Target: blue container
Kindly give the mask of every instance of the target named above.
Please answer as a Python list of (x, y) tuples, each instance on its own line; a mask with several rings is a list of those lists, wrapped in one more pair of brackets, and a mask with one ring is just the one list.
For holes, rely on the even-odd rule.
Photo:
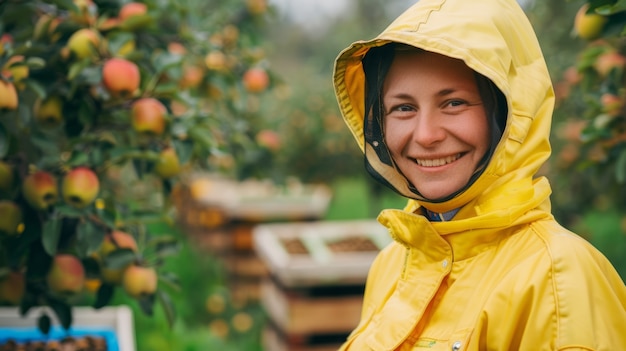
[(49, 341), (54, 340), (59, 341), (67, 337), (72, 337), (76, 338), (89, 336), (94, 337), (99, 337), (105, 339), (107, 346), (107, 351), (119, 351), (119, 344), (114, 330), (100, 327), (86, 328), (72, 328), (66, 330), (58, 326), (53, 326), (48, 335), (44, 334), (35, 327), (0, 327), (0, 345), (12, 339), (19, 344), (31, 341)]

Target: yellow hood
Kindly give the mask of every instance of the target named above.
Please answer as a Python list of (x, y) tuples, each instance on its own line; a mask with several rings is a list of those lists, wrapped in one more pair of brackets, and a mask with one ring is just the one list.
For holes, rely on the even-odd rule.
[[(474, 216), (486, 210), (479, 207), (506, 209), (507, 203), (519, 204), (522, 196), (535, 199), (534, 205), (548, 198), (550, 190), (546, 180), (534, 181), (533, 177), (550, 154), (549, 136), (554, 102), (554, 95), (550, 78), (542, 53), (533, 30), (522, 10), (514, 0), (499, 0), (483, 1), (479, 4), (466, 0), (421, 0), (400, 16), (377, 37), (366, 41), (357, 41), (341, 52), (335, 62), (334, 85), (340, 109), (344, 119), (367, 158), (368, 163), (380, 173), (400, 194), (415, 200), (409, 202), (407, 209), (414, 210), (420, 205), (427, 204), (429, 209), (440, 212), (452, 210), (474, 202)], [(365, 79), (361, 61), (370, 48), (383, 45), (391, 42), (402, 43), (463, 60), (469, 67), (488, 78), (506, 95), (508, 107), (507, 123), (502, 137), (486, 169), (472, 185), (453, 198), (443, 202), (434, 202), (421, 198), (407, 189), (407, 180), (394, 168), (379, 160), (374, 152), (365, 152), (369, 147), (364, 141)]]

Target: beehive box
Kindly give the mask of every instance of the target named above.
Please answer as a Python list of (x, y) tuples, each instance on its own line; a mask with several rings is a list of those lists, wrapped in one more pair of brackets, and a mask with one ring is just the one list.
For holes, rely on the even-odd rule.
[(253, 236), (255, 250), (268, 267), (269, 275), (262, 283), (260, 295), (261, 304), (266, 311), (272, 327), (265, 331), (264, 343), (268, 351), (292, 350), (311, 351), (336, 349), (358, 323), (362, 305), (362, 296), (369, 267), (380, 250), (391, 241), (385, 227), (372, 220), (353, 220), (349, 221), (327, 221), (265, 224), (255, 227)]
[(325, 285), (358, 284), (364, 283), (372, 261), (379, 251), (391, 241), (387, 229), (375, 220), (351, 220), (347, 221), (326, 221), (262, 224), (255, 227), (253, 237), (255, 251), (268, 267), (269, 271), (286, 287), (295, 287)]
[[(89, 307), (73, 307), (73, 326), (68, 330), (62, 329), (54, 313), (47, 307), (32, 308), (24, 317), (20, 315), (17, 307), (6, 307), (0, 308), (0, 345), (10, 342), (15, 342), (19, 344), (44, 340), (48, 341), (52, 340), (57, 341), (68, 337), (76, 339), (85, 338), (94, 338), (106, 341), (106, 351), (135, 351), (135, 339), (132, 312), (128, 306), (109, 306), (97, 310)], [(36, 327), (36, 319), (44, 312), (52, 318), (52, 328), (48, 336), (44, 336)]]

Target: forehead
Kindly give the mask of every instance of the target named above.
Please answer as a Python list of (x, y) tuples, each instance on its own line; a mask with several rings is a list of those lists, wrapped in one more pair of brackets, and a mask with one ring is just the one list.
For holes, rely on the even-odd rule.
[(389, 81), (402, 80), (422, 79), (427, 80), (431, 83), (437, 80), (455, 82), (459, 84), (469, 83), (476, 85), (474, 71), (467, 66), (462, 60), (457, 59), (431, 52), (416, 49), (414, 50), (398, 50), (395, 54), (389, 71), (385, 80), (385, 85), (389, 85)]

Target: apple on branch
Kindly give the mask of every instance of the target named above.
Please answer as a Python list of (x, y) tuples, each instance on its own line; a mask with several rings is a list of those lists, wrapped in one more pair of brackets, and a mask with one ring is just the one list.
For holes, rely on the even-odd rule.
[(59, 96), (50, 96), (42, 100), (40, 98), (35, 102), (33, 111), (35, 120), (41, 125), (45, 127), (53, 127), (57, 126), (61, 124), (63, 120), (63, 102)]
[(258, 93), (264, 91), (268, 87), (270, 82), (268, 73), (263, 69), (258, 67), (254, 67), (249, 69), (244, 73), (243, 78), (243, 83), (246, 90), (253, 93)]
[(14, 202), (9, 200), (0, 200), (0, 232), (9, 235), (14, 235), (19, 234), (18, 228), (22, 221), (22, 211), (20, 207)]
[(49, 288), (52, 292), (64, 295), (69, 294), (73, 294), (81, 292), (83, 288), (85, 280), (85, 270), (81, 261), (75, 255), (61, 253), (54, 256), (52, 262), (50, 269), (47, 274), (46, 279)]
[(0, 76), (0, 110), (13, 110), (17, 109), (18, 103), (18, 95), (15, 86), (12, 82), (4, 80)]
[(151, 295), (155, 293), (157, 289), (158, 278), (156, 271), (153, 267), (149, 267), (137, 265), (132, 265), (127, 267), (123, 274), (122, 285), (128, 295), (135, 298), (139, 298)]
[(76, 208), (84, 208), (93, 203), (98, 194), (100, 189), (99, 180), (95, 172), (89, 168), (82, 166), (73, 169), (64, 176), (62, 186), (63, 199), (70, 205)]
[(141, 78), (139, 68), (134, 62), (121, 58), (111, 58), (104, 63), (102, 70), (102, 78), (103, 84), (112, 96), (122, 98), (132, 97), (139, 87)]
[(600, 36), (608, 20), (606, 17), (596, 13), (588, 13), (589, 9), (589, 3), (584, 3), (579, 9), (575, 16), (574, 23), (574, 29), (577, 35), (582, 39), (591, 40), (595, 39)]
[(77, 58), (82, 59), (94, 56), (98, 51), (99, 46), (101, 41), (100, 36), (97, 32), (92, 29), (88, 28), (82, 28), (73, 33), (68, 40), (67, 45), (69, 49)]
[(13, 167), (8, 163), (4, 161), (0, 160), (0, 193), (6, 192), (10, 192), (13, 188), (14, 181), (15, 179), (15, 175)]
[(0, 302), (4, 302), (13, 305), (19, 305), (25, 292), (25, 278), (23, 273), (19, 271), (11, 271), (5, 276), (0, 278)]
[(22, 184), (22, 193), (27, 203), (36, 210), (47, 210), (51, 205), (55, 204), (58, 198), (58, 187), (56, 179), (52, 174), (45, 171), (40, 170), (26, 176)]
[(154, 172), (162, 178), (171, 178), (179, 174), (181, 170), (181, 167), (179, 159), (175, 149), (172, 147), (168, 147), (160, 152), (159, 157), (155, 165)]
[(154, 98), (148, 97), (136, 100), (133, 104), (131, 110), (132, 125), (136, 132), (143, 134), (158, 135), (162, 135), (165, 129), (167, 110), (165, 106), (158, 100)]
[(146, 14), (148, 9), (146, 4), (138, 2), (130, 2), (123, 5), (120, 9), (118, 14), (118, 18), (122, 21), (124, 21), (133, 16), (138, 16)]

